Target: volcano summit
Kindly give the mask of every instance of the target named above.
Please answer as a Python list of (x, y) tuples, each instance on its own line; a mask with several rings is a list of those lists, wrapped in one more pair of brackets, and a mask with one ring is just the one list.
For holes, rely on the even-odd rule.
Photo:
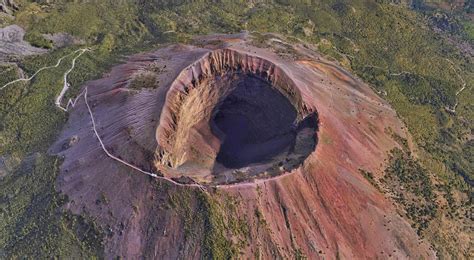
[[(247, 34), (216, 35), (197, 38), (189, 45), (170, 45), (152, 52), (132, 56), (126, 64), (116, 66), (105, 78), (87, 83), (87, 98), (103, 148), (91, 129), (91, 118), (84, 102), (79, 101), (70, 114), (68, 123), (51, 151), (64, 157), (56, 187), (70, 198), (66, 207), (74, 213), (88, 213), (110, 231), (105, 242), (106, 255), (110, 257), (199, 258), (207, 254), (202, 248), (208, 236), (219, 236), (219, 241), (231, 241), (227, 247), (232, 248), (243, 258), (252, 258), (259, 255), (275, 258), (294, 258), (297, 251), (312, 259), (327, 258), (383, 258), (389, 255), (400, 258), (433, 258), (434, 254), (427, 244), (420, 240), (413, 228), (399, 215), (389, 199), (361, 174), (361, 170), (372, 172), (376, 181), (383, 172), (388, 151), (400, 146), (392, 136), (408, 137), (405, 128), (393, 109), (366, 85), (336, 64), (327, 60), (304, 44), (290, 44), (271, 34), (263, 45)], [(111, 155), (146, 172), (162, 176), (151, 179), (139, 171), (112, 159)], [(192, 217), (188, 212), (200, 212), (207, 209), (204, 219)], [(185, 185), (198, 184), (208, 188), (206, 192)], [(102, 197), (109, 198), (106, 205), (95, 202)], [(224, 212), (220, 218), (212, 218), (216, 212)], [(165, 180), (172, 180), (184, 185), (175, 185)]]

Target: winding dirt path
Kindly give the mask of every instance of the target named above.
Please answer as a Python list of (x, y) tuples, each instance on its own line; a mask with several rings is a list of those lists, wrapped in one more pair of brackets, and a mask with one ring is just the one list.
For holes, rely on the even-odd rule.
[(71, 55), (81, 51), (85, 49), (79, 49), (62, 57), (58, 59), (57, 63), (55, 65), (47, 66), (41, 68), (34, 73), (34, 74), (27, 78), (23, 78), (15, 80), (12, 81), (7, 83), (1, 87), (0, 86), (0, 90), (2, 90), (10, 85), (14, 84), (18, 82), (22, 82), (23, 81), (28, 82), (34, 78), (38, 74), (42, 71), (45, 70), (59, 67), (60, 63), (61, 65), (62, 60)]
[(204, 190), (203, 186), (199, 184), (185, 184), (177, 182), (169, 178), (162, 176), (160, 176), (154, 173), (148, 172), (117, 157), (108, 151), (99, 134), (97, 130), (95, 119), (92, 112), (91, 108), (88, 102), (87, 95), (88, 88), (86, 87), (83, 93), (84, 95), (84, 100), (88, 110), (91, 119), (92, 125), (93, 130), (100, 144), (102, 149), (106, 154), (108, 157), (125, 165), (135, 170), (152, 177), (155, 178), (165, 180), (171, 183), (179, 186), (196, 187), (200, 188)]
[(108, 157), (126, 166), (151, 177), (167, 181), (175, 185), (185, 187), (195, 187), (199, 188), (205, 192), (204, 186), (196, 183), (192, 184), (185, 184), (177, 182), (169, 178), (145, 171), (136, 166), (129, 163), (115, 156), (109, 151), (108, 151), (99, 134), (97, 130), (95, 119), (92, 112), (91, 108), (89, 105), (87, 96), (88, 90), (87, 86), (75, 99), (69, 99), (65, 107), (61, 106), (61, 102), (64, 96), (71, 85), (68, 83), (67, 78), (70, 73), (74, 70), (76, 64), (76, 60), (87, 51), (92, 51), (88, 48), (83, 48), (77, 50), (58, 59), (57, 63), (55, 65), (43, 67), (36, 71), (33, 75), (28, 78), (22, 79), (18, 79), (7, 83), (0, 88), (2, 90), (7, 87), (18, 82), (24, 81), (27, 82), (31, 81), (34, 77), (44, 70), (60, 67), (59, 66), (64, 58), (74, 54), (79, 53), (72, 61), (71, 66), (63, 75), (64, 82), (63, 83), (63, 87), (60, 93), (55, 100), (55, 105), (60, 109), (66, 112), (77, 104), (77, 102), (82, 95), (84, 96), (84, 100), (90, 116), (94, 133), (98, 140), (100, 144), (102, 149)]
[[(464, 79), (455, 67), (455, 66), (454, 62), (449, 59), (445, 59), (450, 63), (451, 67), (451, 68), (456, 74), (462, 83), (462, 85), (460, 89), (455, 93), (456, 101), (456, 102), (452, 108), (448, 106), (445, 107), (446, 110), (452, 113), (456, 113), (456, 109), (459, 103), (459, 99), (458, 97), (465, 89), (467, 85), (466, 81)], [(459, 67), (457, 68), (460, 70), (461, 70)]]
[[(63, 76), (63, 88), (60, 93), (57, 97), (55, 101), (55, 105), (59, 108), (64, 111), (68, 111), (67, 110), (70, 104), (74, 106), (76, 102), (72, 102), (71, 98), (67, 103), (66, 107), (62, 107), (61, 104), (63, 97), (67, 91), (69, 89), (70, 85), (67, 80), (68, 75), (70, 74), (75, 67), (76, 61), (77, 59), (87, 51), (91, 51), (90, 49), (86, 48), (84, 49), (80, 49), (75, 52), (79, 52), (79, 54), (73, 58), (71, 65), (71, 66), (68, 71), (65, 72)], [(77, 97), (76, 100), (77, 102)]]

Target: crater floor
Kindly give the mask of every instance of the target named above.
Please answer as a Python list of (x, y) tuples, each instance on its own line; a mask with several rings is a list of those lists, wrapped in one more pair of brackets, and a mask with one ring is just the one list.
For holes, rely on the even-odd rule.
[(230, 83), (236, 86), (232, 91), (216, 109), (213, 119), (212, 129), (222, 142), (216, 161), (229, 168), (240, 168), (248, 165), (252, 163), (269, 160), (281, 153), (290, 153), (294, 148), (294, 143), (296, 139), (296, 120), (297, 112), (290, 102), (267, 82), (256, 77), (248, 76), (242, 76)]

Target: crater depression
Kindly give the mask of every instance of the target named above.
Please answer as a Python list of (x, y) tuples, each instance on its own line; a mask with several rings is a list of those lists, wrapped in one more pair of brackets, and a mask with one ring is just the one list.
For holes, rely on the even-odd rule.
[[(233, 90), (214, 111), (211, 127), (212, 131), (222, 142), (216, 161), (229, 168), (241, 168), (250, 164), (272, 159), (282, 153), (289, 154), (294, 151), (298, 127), (296, 123), (297, 111), (287, 99), (267, 82), (256, 77), (240, 75), (231, 82)], [(314, 138), (308, 138), (309, 145), (314, 145)]]
[(166, 175), (177, 177), (189, 177), (196, 181), (223, 184), (245, 181), (251, 178), (264, 178), (273, 177), (298, 167), (314, 149), (316, 145), (317, 117), (314, 109), (307, 106), (303, 101), (299, 90), (293, 83), (277, 66), (262, 58), (246, 55), (227, 49), (219, 49), (210, 53), (188, 68), (174, 81), (168, 93), (157, 131), (158, 143), (156, 162), (156, 167)]

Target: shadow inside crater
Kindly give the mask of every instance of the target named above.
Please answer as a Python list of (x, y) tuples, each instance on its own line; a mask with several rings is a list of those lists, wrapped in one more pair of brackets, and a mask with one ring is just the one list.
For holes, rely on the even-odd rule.
[(274, 161), (281, 161), (283, 157), (292, 156), (294, 160), (301, 159), (301, 163), (313, 150), (316, 144), (316, 135), (317, 119), (315, 115), (306, 118), (298, 123), (297, 118), (297, 111), (290, 101), (267, 81), (252, 75), (240, 75), (230, 82), (232, 90), (214, 109), (211, 125), (211, 130), (221, 141), (221, 146), (215, 161), (227, 168), (236, 169), (257, 163), (266, 163)]

